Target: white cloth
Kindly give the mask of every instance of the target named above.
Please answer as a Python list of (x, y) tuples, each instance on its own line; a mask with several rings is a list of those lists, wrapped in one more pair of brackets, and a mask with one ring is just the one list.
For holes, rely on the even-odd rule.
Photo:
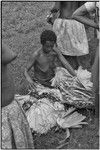
[(57, 36), (57, 44), (62, 53), (62, 54), (72, 56), (79, 56), (88, 54), (89, 52), (88, 42), (86, 34), (85, 28), (83, 24), (78, 22), (79, 21), (73, 20), (63, 19), (57, 18), (59, 19), (56, 19), (53, 25), (53, 30)]

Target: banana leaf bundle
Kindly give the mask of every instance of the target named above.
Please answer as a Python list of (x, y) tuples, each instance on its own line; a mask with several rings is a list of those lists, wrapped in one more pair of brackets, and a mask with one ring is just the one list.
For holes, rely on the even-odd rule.
[(57, 101), (55, 102), (51, 102), (50, 99), (46, 98), (37, 99), (28, 95), (15, 95), (15, 98), (19, 103), (23, 109), (25, 113), (30, 127), (32, 132), (35, 132), (41, 135), (41, 134), (45, 134), (55, 126), (56, 127), (62, 128), (66, 130), (66, 137), (67, 139), (70, 135), (69, 129), (72, 128), (82, 128), (82, 124), (86, 124), (88, 123), (82, 121), (86, 118), (86, 117), (76, 111), (76, 109), (72, 107), (70, 108), (65, 110), (65, 109), (64, 105)]
[(62, 111), (64, 111), (64, 105), (59, 103), (60, 102), (55, 102), (54, 104), (49, 101), (49, 99), (43, 98), (44, 99), (39, 99), (38, 101), (33, 103), (33, 104), (28, 111), (26, 111), (27, 120), (28, 120), (30, 127), (34, 133), (34, 131), (35, 131), (40, 134), (46, 134), (52, 127), (56, 126), (57, 122), (58, 114)]
[[(90, 108), (94, 106), (94, 98), (92, 92), (92, 85), (91, 83), (91, 88), (87, 88), (88, 87), (86, 84), (86, 87), (84, 85), (77, 76), (75, 77), (72, 76), (66, 69), (59, 67), (56, 68), (56, 73), (54, 78), (53, 78), (51, 82), (53, 83), (51, 85), (55, 87), (55, 88), (59, 88), (63, 98), (63, 103), (66, 103), (74, 106), (78, 108)], [(79, 77), (79, 74), (78, 75)]]
[(34, 82), (34, 85), (36, 86), (32, 87), (31, 87), (30, 91), (30, 95), (38, 99), (45, 98), (50, 98), (48, 99), (52, 102), (60, 101), (58, 102), (63, 101), (61, 92), (60, 91), (60, 90), (54, 87), (51, 88), (45, 87), (39, 83), (38, 82)]
[(35, 130), (35, 132), (41, 134), (45, 134), (55, 126), (57, 126), (61, 128), (66, 129), (66, 130), (70, 128), (79, 128), (83, 127), (80, 125), (84, 124), (88, 124), (86, 122), (82, 122), (86, 117), (81, 114), (78, 113), (75, 109), (76, 108), (70, 108), (67, 110), (65, 110), (64, 105), (59, 102), (53, 102), (55, 103), (50, 102), (50, 100), (46, 98), (43, 98), (36, 101), (34, 101), (30, 108), (25, 112), (27, 117), (27, 119), (29, 123), (30, 129), (31, 127), (33, 133)]

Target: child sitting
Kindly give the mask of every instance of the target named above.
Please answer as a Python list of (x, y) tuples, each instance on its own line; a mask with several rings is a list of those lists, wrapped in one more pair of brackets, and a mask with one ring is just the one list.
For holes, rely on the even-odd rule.
[[(44, 31), (43, 31), (40, 37), (40, 39), (42, 46), (40, 49), (33, 53), (32, 58), (29, 62), (27, 68), (26, 70), (25, 68), (25, 75), (28, 81), (32, 84), (33, 82), (32, 78), (29, 76), (28, 72), (33, 66), (34, 70), (34, 79), (36, 80), (43, 85), (48, 86), (50, 86), (50, 80), (54, 77), (55, 73), (55, 69), (57, 66), (57, 64), (61, 64), (71, 73), (69, 74), (76, 75), (73, 69), (66, 60), (61, 53), (57, 48), (56, 46), (56, 42), (57, 38), (54, 32), (50, 30), (46, 30)], [(54, 63), (57, 62), (59, 63)]]

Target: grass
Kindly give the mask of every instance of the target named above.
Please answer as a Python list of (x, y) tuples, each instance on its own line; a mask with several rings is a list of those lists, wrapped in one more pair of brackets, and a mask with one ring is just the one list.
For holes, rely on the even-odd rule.
[[(11, 1), (13, 2), (2, 2), (2, 38), (5, 43), (15, 52), (19, 55), (18, 56), (16, 60), (10, 65), (9, 66), (9, 71), (13, 78), (15, 83), (16, 93), (25, 94), (27, 93), (28, 85), (24, 77), (24, 70), (30, 57), (34, 51), (35, 51), (41, 46), (40, 43), (39, 37), (41, 32), (45, 29), (52, 29), (52, 27), (48, 24), (47, 23), (45, 19), (50, 9), (54, 3), (52, 2), (15, 2)], [(90, 118), (86, 110), (81, 110), (81, 113), (85, 113), (87, 116), (88, 126), (85, 125), (82, 129), (72, 129), (70, 130), (71, 134), (70, 138), (67, 142), (66, 146), (63, 147), (63, 149), (98, 149), (99, 141), (99, 139), (97, 133), (97, 129), (94, 123), (94, 114), (92, 110), (90, 113), (92, 120), (91, 122), (89, 119)], [(33, 135), (34, 139), (35, 148), (40, 149), (55, 149), (58, 145), (59, 140), (63, 139), (65, 136), (65, 131), (60, 130), (60, 131), (55, 133), (54, 129), (50, 130), (46, 135), (40, 135), (34, 136)], [(87, 35), (89, 39), (91, 37), (90, 43), (89, 41), (90, 53), (91, 60), (93, 63), (93, 56), (94, 56), (97, 43), (97, 39), (93, 39), (93, 29), (89, 29)]]

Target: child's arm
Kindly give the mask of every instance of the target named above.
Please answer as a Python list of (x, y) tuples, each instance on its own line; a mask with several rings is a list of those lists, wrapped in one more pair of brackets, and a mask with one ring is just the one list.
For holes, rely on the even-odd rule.
[[(34, 64), (37, 58), (39, 50), (35, 52), (34, 52), (33, 56), (31, 58), (28, 63), (27, 68), (25, 68), (25, 70), (24, 74), (26, 78), (28, 81), (28, 82), (33, 83), (33, 81), (30, 76), (28, 72), (29, 72), (32, 67), (34, 68)], [(34, 74), (34, 73), (33, 72), (33, 74)]]
[(92, 20), (88, 18), (85, 17), (85, 16), (88, 12), (93, 11), (94, 8), (95, 10), (95, 4), (94, 6), (95, 2), (90, 2), (90, 7), (89, 5), (90, 8), (87, 7), (86, 9), (87, 4), (86, 6), (87, 3), (78, 8), (73, 14), (72, 17), (72, 19), (74, 19), (82, 23), (97, 29), (99, 29), (99, 25)]
[(76, 74), (74, 70), (68, 62), (64, 57), (58, 48), (57, 46), (56, 48), (55, 46), (54, 51), (57, 53), (58, 57), (62, 63), (65, 68), (69, 71), (71, 75), (76, 76)]

